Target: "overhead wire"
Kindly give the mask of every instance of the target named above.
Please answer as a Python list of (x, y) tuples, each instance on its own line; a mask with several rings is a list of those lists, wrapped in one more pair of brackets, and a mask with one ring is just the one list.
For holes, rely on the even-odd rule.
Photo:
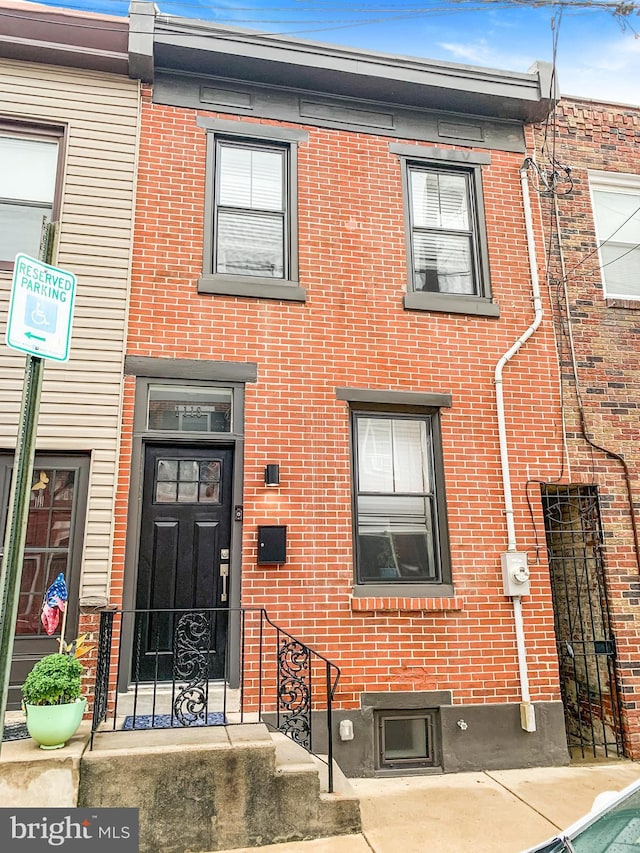
[[(309, 19), (309, 14), (343, 11), (345, 4), (315, 2), (311, 0), (293, 0), (293, 5), (255, 5), (237, 6), (222, 4), (168, 0), (166, 8), (174, 7), (178, 10), (194, 9), (206, 16), (206, 20), (229, 26), (253, 25), (278, 27), (277, 35), (295, 35), (345, 29), (413, 19), (494, 10), (521, 9), (559, 9), (568, 13), (605, 11), (633, 30), (628, 21), (631, 14), (640, 11), (640, 3), (613, 2), (609, 0), (452, 0), (416, 3), (384, 2), (380, 4), (370, 2), (347, 6), (349, 18), (334, 16), (329, 18)], [(126, 0), (97, 0), (85, 3), (72, 0), (63, 0), (58, 4), (50, 0), (46, 4), (53, 8), (96, 12), (116, 6), (126, 18), (128, 7)], [(273, 15), (275, 11), (291, 14), (299, 9), (299, 16), (284, 19)], [(160, 8), (159, 17), (165, 20), (178, 16)], [(281, 29), (282, 25), (290, 27), (296, 25), (298, 29)], [(270, 30), (259, 34), (274, 35), (274, 31)], [(246, 13), (265, 13), (251, 16)]]
[[(572, 368), (581, 432), (590, 449), (592, 482), (597, 482), (594, 450), (601, 452), (620, 463), (623, 469), (633, 537), (636, 565), (640, 573), (640, 534), (635, 514), (635, 504), (629, 468), (625, 459), (621, 454), (594, 441), (588, 425), (578, 369), (578, 364), (573, 336), (573, 321), (568, 289), (568, 283), (577, 271), (604, 246), (608, 244), (623, 227), (640, 212), (640, 207), (633, 211), (605, 240), (601, 241), (567, 272), (565, 261), (558, 198), (568, 193), (558, 193), (554, 182), (555, 170), (559, 162), (556, 157), (557, 117), (552, 118), (553, 133), (549, 135), (549, 123), (545, 123), (543, 147), (552, 167), (552, 181), (542, 180), (545, 190), (540, 195), (549, 197), (552, 202), (550, 206), (550, 235), (557, 243), (560, 268), (560, 277), (555, 281), (556, 289), (556, 304), (559, 315), (559, 326), (561, 338), (566, 340), (569, 358)], [(632, 244), (623, 254), (612, 260), (602, 263), (591, 269), (583, 270), (583, 276), (599, 272), (639, 248), (640, 244)], [(571, 171), (569, 167), (562, 166), (569, 178)], [(561, 390), (562, 388), (562, 356), (560, 362)], [(551, 281), (549, 268), (547, 272), (549, 286)], [(551, 151), (547, 150), (551, 139)], [(548, 255), (549, 263), (552, 256)]]
[[(560, 403), (563, 432), (562, 442), (563, 446), (561, 460), (560, 471), (555, 479), (528, 478), (525, 484), (525, 494), (534, 534), (535, 550), (535, 562), (539, 564), (540, 554), (540, 543), (537, 525), (530, 493), (530, 486), (534, 484), (541, 485), (545, 484), (560, 483), (565, 476), (565, 466), (568, 455), (564, 426), (565, 420), (565, 409), (564, 388), (560, 380)], [(551, 21), (552, 37), (552, 45), (551, 72), (548, 95), (550, 100), (554, 100), (556, 85), (558, 44), (563, 12), (561, 8), (554, 16)], [(551, 136), (554, 146), (556, 137), (556, 121), (557, 115), (555, 108), (548, 114), (545, 121), (543, 149), (548, 143), (549, 129), (550, 123), (553, 128)], [(549, 275), (552, 253), (552, 237), (553, 229), (549, 226), (546, 253), (546, 283), (548, 289), (550, 285)], [(541, 174), (538, 166), (532, 158), (528, 158), (528, 162), (537, 174)]]

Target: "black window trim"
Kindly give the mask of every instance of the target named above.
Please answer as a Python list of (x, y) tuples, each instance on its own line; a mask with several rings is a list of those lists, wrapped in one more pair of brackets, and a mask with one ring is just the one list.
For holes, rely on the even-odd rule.
[[(455, 594), (451, 576), (451, 570), (440, 412), (441, 408), (450, 407), (452, 403), (451, 395), (447, 394), (347, 388), (336, 388), (336, 398), (349, 402), (349, 425), (350, 439), (353, 564), (354, 577), (352, 595), (357, 598), (372, 597), (380, 598), (397, 597), (409, 598), (428, 597), (450, 597)], [(431, 419), (433, 470), (435, 484), (435, 542), (438, 553), (441, 579), (433, 582), (421, 581), (416, 583), (387, 581), (376, 583), (361, 582), (358, 578), (357, 491), (357, 449), (355, 425), (356, 415), (375, 413), (390, 416), (411, 416)]]
[[(255, 298), (273, 299), (300, 302), (306, 302), (306, 290), (300, 286), (298, 268), (298, 195), (297, 152), (298, 144), (308, 141), (308, 133), (301, 130), (252, 122), (227, 120), (198, 116), (197, 125), (205, 130), (207, 135), (203, 273), (198, 282), (198, 292)], [(214, 240), (214, 230), (216, 215), (215, 195), (217, 179), (216, 154), (219, 143), (225, 141), (250, 148), (286, 149), (287, 157), (285, 183), (287, 191), (285, 225), (285, 267), (286, 275), (285, 279), (217, 273), (213, 272)]]
[[(6, 136), (25, 137), (37, 140), (48, 141), (54, 139), (58, 141), (58, 153), (51, 219), (54, 223), (59, 217), (63, 185), (63, 179), (66, 145), (66, 127), (62, 125), (17, 118), (0, 115), (0, 135)], [(0, 271), (13, 271), (15, 260), (11, 259), (0, 259)]]
[[(492, 300), (482, 180), (482, 167), (491, 163), (491, 155), (487, 152), (446, 149), (400, 143), (389, 143), (389, 151), (399, 157), (401, 163), (407, 270), (407, 291), (404, 297), (404, 308), (412, 310), (434, 311), (492, 317), (499, 317), (499, 305)], [(463, 174), (468, 177), (470, 209), (473, 221), (471, 230), (478, 289), (478, 295), (439, 293), (430, 293), (414, 290), (413, 259), (413, 230), (410, 200), (411, 196), (409, 175), (412, 168)]]

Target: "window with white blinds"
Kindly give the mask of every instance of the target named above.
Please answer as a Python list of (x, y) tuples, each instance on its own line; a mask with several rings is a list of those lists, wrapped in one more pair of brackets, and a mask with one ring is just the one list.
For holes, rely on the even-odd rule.
[(590, 174), (590, 179), (595, 225), (600, 258), (604, 291), (607, 297), (631, 299), (640, 299), (640, 175), (622, 175)]
[(421, 416), (372, 412), (354, 412), (353, 423), (356, 458), (354, 467), (357, 582), (363, 584), (381, 584), (442, 583), (443, 575), (440, 556), (439, 507), (443, 501), (441, 475), (434, 457), (434, 442), (433, 415)]
[(10, 127), (6, 129), (0, 127), (0, 220), (0, 260), (4, 265), (13, 263), (16, 254), (21, 253), (37, 257), (40, 244), (43, 222), (52, 220), (55, 197), (59, 155), (60, 138), (55, 136), (39, 136), (37, 131), (31, 132), (17, 127), (15, 131)]
[(288, 265), (288, 146), (253, 144), (222, 139), (217, 141), (216, 154), (215, 219), (214, 224), (214, 272), (220, 274), (276, 279), (285, 279), (289, 276)]
[(476, 296), (483, 295), (478, 267), (478, 241), (471, 171), (449, 170), (408, 163), (409, 209), (411, 225), (413, 291)]

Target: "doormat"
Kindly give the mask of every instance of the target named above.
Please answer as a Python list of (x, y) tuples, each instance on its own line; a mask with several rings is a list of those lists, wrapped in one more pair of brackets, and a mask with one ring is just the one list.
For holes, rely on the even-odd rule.
[(14, 723), (12, 724), (8, 724), (4, 725), (2, 741), (4, 742), (25, 739), (30, 737), (26, 724), (27, 723)]
[(187, 726), (183, 725), (176, 717), (169, 714), (144, 715), (128, 716), (126, 717), (122, 726), (122, 730), (141, 730), (161, 728), (183, 728), (217, 726), (225, 725), (226, 721), (223, 712), (210, 712), (205, 719), (199, 718), (195, 720)]

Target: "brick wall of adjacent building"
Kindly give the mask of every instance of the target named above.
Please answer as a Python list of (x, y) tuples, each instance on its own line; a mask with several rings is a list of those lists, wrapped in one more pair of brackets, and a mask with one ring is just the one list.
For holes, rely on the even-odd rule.
[[(637, 615), (640, 602), (640, 562), (634, 539), (631, 513), (636, 513), (640, 496), (638, 465), (640, 461), (638, 393), (640, 386), (640, 301), (605, 298), (589, 187), (588, 170), (640, 175), (640, 109), (575, 99), (562, 99), (548, 127), (539, 129), (537, 136), (538, 162), (549, 173), (549, 155), (570, 168), (570, 183), (561, 168), (557, 199), (570, 320), (568, 325), (560, 248), (548, 198), (543, 201), (547, 237), (551, 239), (551, 286), (561, 359), (571, 482), (598, 485), (603, 529), (607, 590), (618, 655), (617, 667), (628, 753), (640, 755), (640, 622)], [(597, 449), (584, 438), (569, 347), (571, 331), (575, 347), (578, 384), (588, 439), (610, 453)], [(630, 505), (624, 467), (615, 454), (626, 460), (634, 508)]]
[[(300, 284), (308, 290), (306, 304), (197, 293), (196, 282), (202, 271), (205, 181), (205, 132), (196, 126), (196, 111), (152, 104), (147, 91), (143, 111), (128, 355), (257, 362), (259, 380), (246, 386), (242, 604), (266, 607), (273, 620), (341, 665), (343, 673), (338, 700), (343, 707), (357, 706), (361, 691), (451, 689), (454, 702), (497, 703), (520, 700), (512, 606), (502, 592), (500, 553), (507, 548), (493, 377), (496, 362), (533, 320), (532, 299), (519, 172), (523, 155), (495, 150), (483, 176), (493, 294), (501, 309), (500, 319), (403, 310), (406, 268), (400, 164), (383, 136), (310, 126), (298, 152)], [(443, 448), (454, 596), (446, 599), (351, 599), (353, 574), (349, 416), (347, 404), (336, 399), (336, 387), (451, 393), (454, 405), (442, 411)], [(539, 498), (532, 488), (533, 523), (526, 500), (525, 481), (558, 477), (562, 463), (561, 428), (555, 345), (551, 323), (547, 320), (505, 369), (505, 391), (518, 547), (532, 555), (532, 593), (524, 605), (533, 701), (559, 699), (551, 596), (543, 548), (535, 563), (535, 535), (544, 540)], [(122, 585), (134, 394), (134, 378), (127, 377), (112, 592), (116, 604)], [(288, 525), (287, 562), (278, 568), (256, 565), (256, 529), (262, 523)], [(281, 488), (264, 489), (264, 465), (280, 463)], [(534, 198), (534, 215), (540, 236), (539, 209)], [(542, 294), (548, 318), (548, 294)]]

